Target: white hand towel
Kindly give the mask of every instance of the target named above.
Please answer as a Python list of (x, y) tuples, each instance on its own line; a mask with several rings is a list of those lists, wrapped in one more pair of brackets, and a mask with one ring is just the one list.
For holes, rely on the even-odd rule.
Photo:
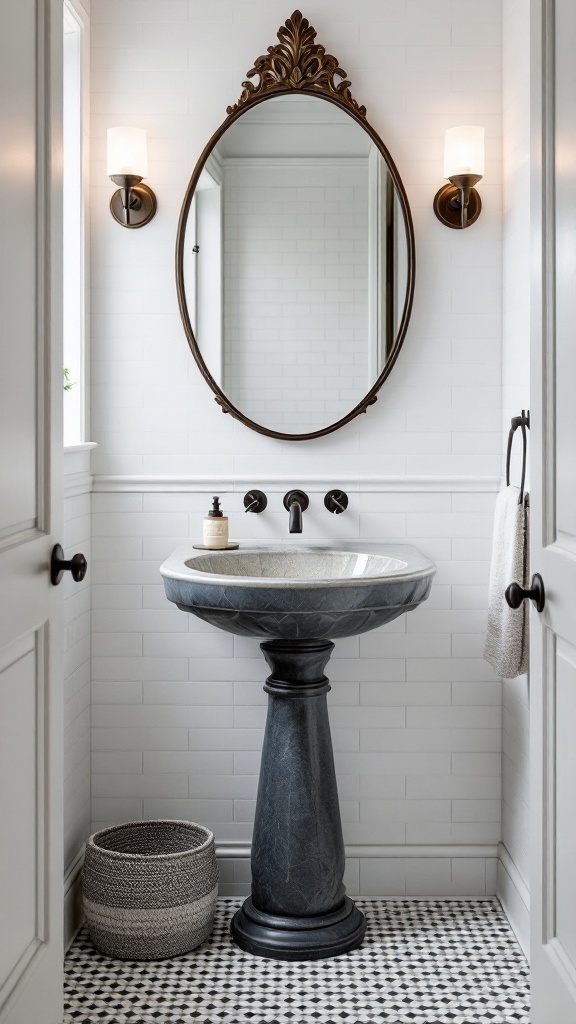
[(519, 503), (520, 490), (515, 486), (507, 486), (500, 491), (496, 503), (489, 589), (488, 624), (483, 656), (500, 676), (511, 679), (526, 672), (528, 667), (528, 610), (526, 601), (517, 609), (511, 609), (505, 599), (505, 590), (511, 582), (516, 581), (523, 587), (527, 586), (528, 570), (528, 509), (526, 500)]

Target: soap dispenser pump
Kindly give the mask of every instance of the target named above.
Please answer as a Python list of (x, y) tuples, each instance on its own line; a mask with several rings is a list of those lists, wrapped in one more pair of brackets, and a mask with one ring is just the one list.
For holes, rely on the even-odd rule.
[(203, 542), (206, 548), (219, 549), (228, 547), (228, 517), (223, 515), (220, 505), (220, 501), (218, 496), (214, 496), (212, 507), (203, 521)]

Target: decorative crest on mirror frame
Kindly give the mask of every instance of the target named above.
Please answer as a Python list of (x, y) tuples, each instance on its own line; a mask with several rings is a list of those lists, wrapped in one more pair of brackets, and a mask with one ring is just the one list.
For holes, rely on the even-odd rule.
[[(299, 10), (295, 10), (278, 31), (279, 44), (268, 47), (267, 54), (258, 57), (253, 68), (247, 72), (247, 80), (242, 83), (243, 90), (237, 103), (227, 107), (227, 115), (233, 115), (242, 107), (270, 93), (294, 89), (336, 97), (342, 103), (350, 107), (358, 117), (366, 118), (366, 107), (358, 104), (351, 94), (349, 81), (335, 56), (327, 54), (323, 46), (314, 42), (317, 32)], [(250, 80), (257, 76), (259, 80), (256, 84)]]

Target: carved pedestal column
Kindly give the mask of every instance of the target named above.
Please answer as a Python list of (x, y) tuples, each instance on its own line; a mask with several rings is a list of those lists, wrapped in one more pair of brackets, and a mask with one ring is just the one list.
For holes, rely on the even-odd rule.
[(326, 698), (331, 685), (323, 672), (335, 645), (330, 641), (276, 641), (263, 642), (260, 646), (272, 671), (264, 687), (269, 697), (252, 848), (252, 894), (234, 917), (231, 927), (233, 937), (242, 949), (257, 955), (284, 960), (309, 960), (339, 955), (361, 945), (366, 928), (365, 918), (346, 895), (342, 881), (345, 858)]

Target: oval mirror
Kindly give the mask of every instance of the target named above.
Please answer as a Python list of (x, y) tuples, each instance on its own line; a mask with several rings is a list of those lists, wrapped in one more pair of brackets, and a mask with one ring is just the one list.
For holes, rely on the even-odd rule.
[(186, 334), (195, 359), (223, 409), (262, 434), (295, 441), (321, 436), (342, 426), (376, 401), (378, 391), (393, 367), (405, 335), (412, 305), (415, 265), (413, 225), (405, 191), (389, 152), (350, 93), (350, 84), (335, 58), (314, 42), (316, 32), (297, 10), (278, 32), (279, 43), (256, 61), (240, 97), (201, 155), (186, 192), (179, 223), (176, 258), (178, 298)]

